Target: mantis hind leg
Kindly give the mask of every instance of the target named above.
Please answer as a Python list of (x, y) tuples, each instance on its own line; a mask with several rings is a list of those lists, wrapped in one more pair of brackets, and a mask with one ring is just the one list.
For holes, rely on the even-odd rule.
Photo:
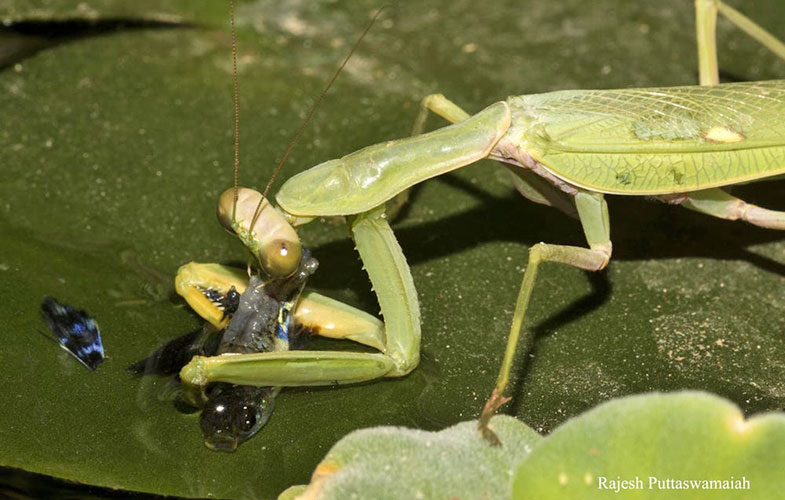
[(685, 194), (686, 198), (678, 201), (680, 205), (691, 210), (727, 220), (741, 220), (757, 226), (770, 229), (785, 230), (785, 212), (766, 209), (737, 198), (718, 188), (714, 188)]
[(517, 299), (505, 353), (496, 384), (489, 399), (486, 403), (479, 421), (478, 428), (482, 435), (493, 444), (499, 444), (498, 438), (488, 426), (490, 419), (497, 410), (510, 399), (506, 393), (515, 352), (518, 348), (519, 340), (524, 346), (524, 352), (530, 351), (534, 340), (532, 329), (524, 331), (523, 324), (535, 283), (539, 265), (544, 262), (555, 262), (590, 271), (602, 270), (610, 260), (612, 249), (610, 238), (607, 204), (601, 194), (585, 192), (579, 192), (576, 196), (575, 201), (581, 223), (590, 248), (538, 243), (530, 249), (528, 262)]
[(696, 24), (700, 81), (700, 85), (715, 85), (719, 83), (716, 42), (716, 23), (717, 13), (721, 14), (733, 24), (779, 57), (785, 60), (785, 44), (750, 19), (720, 0), (695, 0)]

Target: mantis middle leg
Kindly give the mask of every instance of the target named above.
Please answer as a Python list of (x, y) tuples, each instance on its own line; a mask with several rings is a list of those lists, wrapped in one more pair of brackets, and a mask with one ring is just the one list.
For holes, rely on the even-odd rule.
[(580, 220), (588, 243), (589, 248), (539, 243), (530, 248), (528, 262), (517, 299), (505, 354), (495, 387), (481, 414), (478, 427), (483, 436), (494, 444), (499, 444), (498, 439), (488, 425), (490, 419), (497, 410), (510, 399), (506, 393), (515, 352), (518, 348), (519, 340), (524, 344), (524, 353), (530, 350), (533, 342), (534, 330), (524, 330), (524, 320), (534, 287), (539, 265), (544, 262), (556, 262), (591, 271), (601, 270), (608, 264), (612, 252), (607, 205), (602, 194), (582, 191), (575, 196), (575, 202)]
[(785, 44), (753, 21), (720, 0), (695, 0), (696, 28), (700, 81), (700, 85), (715, 85), (719, 83), (719, 76), (716, 43), (716, 21), (718, 13), (722, 14), (726, 19), (781, 58), (785, 60)]
[(421, 100), (420, 111), (414, 123), (412, 131), (412, 136), (422, 134), (429, 112), (432, 112), (442, 117), (451, 123), (456, 123), (467, 119), (470, 115), (456, 104), (448, 99), (442, 94), (437, 93), (428, 95)]

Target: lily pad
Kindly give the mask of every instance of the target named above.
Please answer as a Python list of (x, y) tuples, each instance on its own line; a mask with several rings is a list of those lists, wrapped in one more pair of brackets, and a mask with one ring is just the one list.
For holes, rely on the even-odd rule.
[[(201, 324), (173, 294), (172, 279), (178, 267), (189, 260), (241, 264), (246, 254), (214, 221), (216, 196), (232, 182), (233, 130), (229, 31), (219, 4), (168, 3), (84, 2), (95, 9), (99, 20), (126, 16), (143, 19), (162, 12), (181, 17), (188, 29), (116, 29), (48, 46), (0, 72), (0, 146), (3, 152), (3, 180), (0, 184), (0, 307), (6, 332), (0, 352), (5, 382), (0, 390), (0, 465), (97, 485), (180, 496), (231, 498), (272, 498), (291, 484), (302, 484), (333, 443), (352, 430), (382, 424), (437, 430), (476, 416), (495, 379), (529, 245), (539, 241), (583, 245), (578, 223), (556, 211), (527, 203), (514, 193), (503, 170), (488, 160), (421, 185), (394, 228), (409, 259), (423, 310), (422, 362), (409, 377), (349, 387), (283, 391), (267, 428), (233, 455), (220, 455), (204, 449), (195, 416), (179, 413), (166, 397), (166, 379), (133, 378), (124, 369), (163, 343)], [(514, 402), (507, 409), (537, 431), (547, 430), (611, 397), (657, 389), (699, 388), (724, 395), (750, 412), (785, 406), (785, 315), (759, 313), (763, 307), (778, 312), (785, 300), (782, 234), (708, 218), (673, 207), (639, 200), (609, 199), (615, 254), (608, 272), (594, 276), (553, 265), (542, 268), (527, 324), (538, 333), (533, 360), (515, 374)], [(408, 135), (421, 97), (438, 90), (472, 113), (508, 95), (574, 88), (691, 84), (696, 80), (691, 4), (678, 0), (646, 4), (618, 1), (502, 2), (487, 10), (474, 2), (402, 3), (384, 13), (326, 98), (285, 167), (283, 177), (374, 143)], [(237, 4), (241, 106), (241, 183), (262, 187), (301, 119), (378, 4), (373, 2), (254, 1)], [(318, 220), (300, 232), (322, 265), (311, 284), (321, 292), (375, 313), (378, 309), (344, 226)], [(45, 294), (90, 312), (102, 327), (108, 360), (91, 374), (41, 336), (38, 307)], [(721, 22), (722, 67), (726, 77), (747, 80), (785, 76), (784, 65)], [(75, 15), (73, 2), (4, 2), (13, 6), (12, 26), (25, 19), (66, 21)], [(774, 1), (738, 6), (783, 37), (775, 23), (785, 7)], [(740, 188), (744, 196), (776, 209), (782, 182)], [(333, 348), (334, 342), (320, 341), (310, 348)], [(30, 9), (51, 8), (45, 17)]]

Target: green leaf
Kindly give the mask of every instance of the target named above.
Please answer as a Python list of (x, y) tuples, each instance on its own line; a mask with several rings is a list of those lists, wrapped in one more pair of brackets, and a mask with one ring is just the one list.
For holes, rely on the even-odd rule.
[(649, 394), (615, 399), (562, 424), (551, 435), (541, 438), (531, 429), (510, 417), (494, 417), (491, 424), (503, 444), (493, 447), (478, 434), (475, 421), (465, 422), (437, 433), (398, 428), (374, 428), (355, 431), (339, 441), (317, 467), (309, 485), (285, 492), (278, 500), (293, 499), (297, 493), (310, 500), (369, 498), (389, 500), (418, 498), (559, 499), (567, 498), (598, 499), (621, 492), (624, 498), (707, 498), (778, 498), (785, 484), (781, 471), (785, 460), (785, 414), (773, 413), (746, 419), (736, 406), (726, 400), (699, 391), (668, 394)]
[(785, 459), (785, 415), (772, 413), (745, 419), (739, 408), (725, 400), (703, 393), (688, 392), (668, 395), (658, 394), (622, 398), (602, 405), (562, 425), (539, 444), (517, 469), (513, 487), (513, 499), (552, 499), (563, 498), (600, 499), (621, 491), (625, 498), (651, 499), (660, 498), (733, 498), (770, 499), (779, 498), (785, 486), (782, 470)]
[[(0, 7), (12, 23), (24, 19), (65, 22), (87, 6), (102, 20), (178, 16), (188, 28), (120, 29), (57, 41), (0, 72), (0, 148), (3, 152), (0, 182), (0, 313), (3, 319), (0, 464), (95, 485), (172, 495), (271, 499), (290, 485), (306, 483), (319, 460), (340, 437), (359, 428), (386, 424), (437, 430), (477, 416), (494, 383), (529, 245), (540, 241), (583, 245), (578, 223), (552, 209), (532, 205), (513, 193), (505, 172), (487, 161), (420, 185), (395, 229), (412, 268), (423, 311), (422, 363), (409, 377), (350, 387), (282, 391), (268, 426), (234, 455), (213, 454), (203, 447), (196, 416), (179, 413), (165, 396), (167, 380), (131, 377), (125, 369), (161, 344), (201, 325), (173, 294), (172, 279), (178, 267), (188, 261), (244, 264), (245, 251), (215, 223), (215, 199), (232, 181), (233, 132), (230, 45), (224, 2), (4, 2)], [(588, 280), (584, 273), (554, 265), (542, 267), (526, 325), (538, 333), (533, 358), (514, 375), (514, 401), (506, 410), (541, 432), (611, 397), (657, 389), (698, 388), (725, 395), (750, 413), (785, 406), (783, 284), (785, 246), (779, 233), (714, 219), (646, 200), (609, 199), (615, 253), (608, 272)], [(480, 3), (439, 0), (435, 2), (404, 2), (383, 14), (322, 104), (283, 171), (283, 177), (366, 146), (408, 135), (421, 97), (437, 90), (472, 113), (508, 95), (574, 88), (687, 84), (696, 82), (691, 4), (680, 0), (652, 3), (581, 0)], [(379, 3), (367, 2), (242, 2), (237, 7), (241, 104), (241, 183), (261, 188), (309, 107)], [(379, 310), (344, 227), (319, 220), (303, 228), (302, 235), (322, 264), (311, 284), (320, 291), (374, 313)], [(92, 374), (36, 332), (45, 328), (37, 309), (47, 294), (95, 315), (102, 329), (108, 360)], [(725, 74), (747, 80), (785, 76), (784, 65), (721, 22), (720, 53)], [(733, 3), (782, 37), (782, 2)], [(737, 193), (774, 208), (781, 200), (782, 182), (744, 187)], [(310, 348), (334, 348), (326, 340)], [(431, 116), (429, 128), (444, 123)]]
[(208, 0), (139, 0), (132, 2), (126, 2), (122, 0), (96, 0), (89, 2), (75, 2), (68, 0), (31, 0), (22, 2), (15, 0), (0, 0), (0, 10), (3, 14), (2, 20), (6, 25), (18, 22), (38, 21), (43, 22), (85, 20), (100, 22), (107, 19), (124, 19), (128, 21), (141, 18), (180, 22), (197, 21), (216, 21), (216, 19), (228, 18), (228, 10), (225, 3)]
[[(493, 499), (510, 498), (512, 476), (517, 464), (524, 460), (541, 439), (536, 432), (515, 419), (507, 416), (495, 416), (490, 424), (502, 444), (493, 447), (478, 434), (476, 421), (464, 422), (438, 432), (430, 432), (400, 428), (383, 427), (354, 431), (339, 441), (316, 468), (311, 483), (303, 493), (305, 497), (324, 500), (354, 498), (372, 498), (380, 500), (455, 498), (484, 498)], [(287, 492), (278, 499), (283, 500), (291, 493)]]

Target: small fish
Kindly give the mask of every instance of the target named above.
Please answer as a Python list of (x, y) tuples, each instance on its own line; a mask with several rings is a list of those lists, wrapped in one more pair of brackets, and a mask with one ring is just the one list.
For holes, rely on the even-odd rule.
[(52, 297), (44, 297), (41, 306), (41, 314), (54, 336), (44, 335), (56, 342), (90, 370), (95, 370), (105, 358), (103, 345), (99, 328), (95, 320), (84, 311), (77, 310), (66, 304), (62, 304)]

